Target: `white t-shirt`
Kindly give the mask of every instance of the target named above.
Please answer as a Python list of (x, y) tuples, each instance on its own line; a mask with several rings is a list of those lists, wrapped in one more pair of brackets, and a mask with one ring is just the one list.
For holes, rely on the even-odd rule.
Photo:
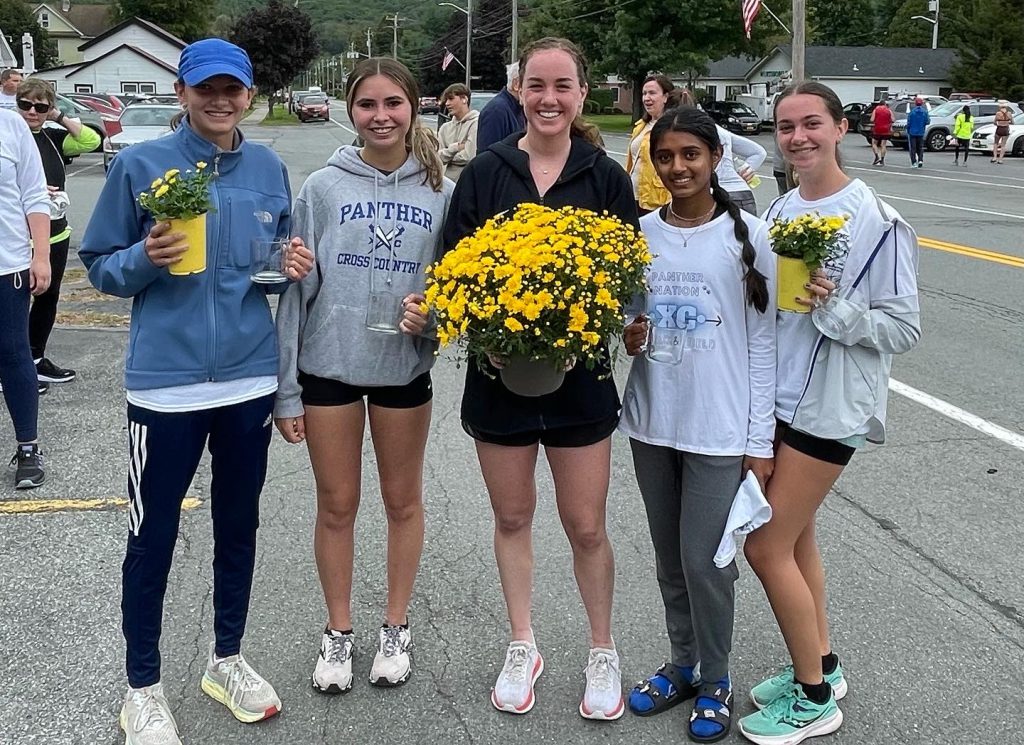
[(716, 125), (719, 136), (723, 149), (723, 155), (716, 169), (720, 186), (726, 191), (731, 193), (742, 192), (750, 192), (751, 188), (737, 172), (733, 161), (735, 156), (745, 160), (752, 169), (756, 171), (765, 161), (767, 157), (767, 151), (755, 141), (731, 133), (727, 130)]
[(652, 362), (642, 355), (634, 358), (624, 394), (620, 431), (642, 442), (705, 455), (772, 457), (774, 422), (775, 335), (774, 290), (775, 263), (763, 221), (742, 212), (756, 254), (755, 265), (769, 280), (770, 300), (765, 314), (746, 304), (740, 243), (735, 237), (733, 220), (726, 212), (703, 226), (686, 229), (667, 224), (657, 211), (642, 217), (640, 223), (655, 258), (648, 275), (647, 313), (650, 323), (659, 327), (685, 330), (681, 363), (675, 364)]
[[(778, 347), (778, 363), (776, 393), (776, 417), (787, 423), (791, 423), (798, 403), (803, 393), (811, 367), (814, 348), (820, 334), (813, 324), (810, 314), (779, 310), (777, 325)], [(828, 278), (838, 284), (850, 249), (849, 239), (859, 212), (874, 197), (868, 187), (860, 180), (854, 179), (838, 192), (821, 200), (809, 201), (802, 198), (798, 189), (791, 191), (780, 204), (781, 210), (776, 216), (791, 219), (803, 214), (817, 212), (824, 216), (837, 216), (846, 215), (850, 218), (842, 229), (834, 252), (826, 261), (823, 268)]]
[(38, 149), (28, 126), (18, 113), (0, 110), (0, 207), (0, 276), (22, 271), (30, 266), (32, 253), (29, 230), (26, 216), (34, 213), (45, 214), (49, 222), (50, 204), (43, 167)]
[(127, 391), (127, 400), (131, 404), (162, 413), (172, 413), (198, 411), (241, 403), (275, 393), (277, 389), (277, 376), (253, 376), (236, 380), (208, 382), (152, 389)]
[(0, 109), (5, 109), (13, 111), (16, 109), (16, 94), (7, 94), (0, 91)]

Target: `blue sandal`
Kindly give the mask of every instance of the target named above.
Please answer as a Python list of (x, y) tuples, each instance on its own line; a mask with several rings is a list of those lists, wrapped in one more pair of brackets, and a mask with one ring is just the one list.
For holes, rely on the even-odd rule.
[(649, 678), (638, 683), (632, 690), (629, 697), (629, 708), (635, 715), (643, 717), (650, 716), (663, 712), (696, 695), (698, 689), (686, 676), (684, 670), (671, 663), (665, 663)]
[[(717, 683), (704, 683), (699, 686), (688, 726), (687, 734), (691, 741), (701, 743), (712, 743), (723, 739), (729, 734), (731, 726), (731, 714), (732, 692), (728, 677)], [(698, 731), (694, 731), (697, 724)]]

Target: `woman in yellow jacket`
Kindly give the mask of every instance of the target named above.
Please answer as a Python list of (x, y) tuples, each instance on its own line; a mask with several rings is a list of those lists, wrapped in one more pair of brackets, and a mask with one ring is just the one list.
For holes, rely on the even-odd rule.
[(642, 90), (643, 117), (637, 121), (631, 135), (626, 164), (626, 169), (632, 181), (634, 194), (641, 216), (669, 202), (671, 198), (654, 168), (649, 151), (649, 136), (654, 124), (664, 111), (678, 104), (678, 92), (670, 79), (662, 74), (652, 74), (645, 79)]
[(963, 162), (963, 166), (966, 167), (969, 150), (969, 144), (974, 128), (974, 124), (969, 105), (964, 105), (960, 113), (956, 115), (954, 122), (955, 156), (954, 166), (959, 165), (959, 157), (961, 146), (964, 151)]

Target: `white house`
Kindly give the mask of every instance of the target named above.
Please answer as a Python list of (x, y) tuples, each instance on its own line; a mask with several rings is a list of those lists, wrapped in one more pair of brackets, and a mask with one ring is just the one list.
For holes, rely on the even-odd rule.
[(84, 57), (78, 47), (110, 29), (114, 24), (111, 14), (112, 6), (106, 5), (72, 3), (68, 0), (57, 0), (49, 2), (30, 4), (32, 13), (41, 27), (47, 31), (48, 37), (57, 44), (58, 63), (62, 65), (83, 61)]
[[(876, 101), (886, 94), (905, 94), (948, 95), (953, 89), (950, 80), (950, 72), (957, 59), (956, 49), (944, 49), (889, 47), (810, 46), (805, 49), (805, 74), (807, 79), (816, 80), (832, 88), (844, 103)], [(769, 92), (791, 69), (791, 45), (777, 47), (753, 65), (745, 75), (749, 85), (767, 84)]]
[(177, 61), (186, 43), (153, 23), (134, 17), (123, 22), (79, 46), (84, 61), (38, 71), (34, 75), (50, 82), (57, 92), (138, 93), (173, 93), (173, 85), (177, 78)]
[[(703, 89), (707, 96), (715, 100), (732, 100), (736, 95), (748, 92), (749, 82), (746, 75), (758, 61), (755, 57), (733, 56), (709, 63), (707, 74), (696, 79), (693, 87)], [(687, 81), (680, 77), (673, 77), (673, 81), (678, 85), (687, 85)]]

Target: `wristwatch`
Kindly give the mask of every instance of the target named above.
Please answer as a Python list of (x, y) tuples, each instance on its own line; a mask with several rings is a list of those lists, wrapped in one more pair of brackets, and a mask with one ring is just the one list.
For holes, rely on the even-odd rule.
[(65, 113), (63, 111), (59, 111), (61, 112), (55, 117), (55, 123), (60, 124), (62, 123), (65, 117)]

